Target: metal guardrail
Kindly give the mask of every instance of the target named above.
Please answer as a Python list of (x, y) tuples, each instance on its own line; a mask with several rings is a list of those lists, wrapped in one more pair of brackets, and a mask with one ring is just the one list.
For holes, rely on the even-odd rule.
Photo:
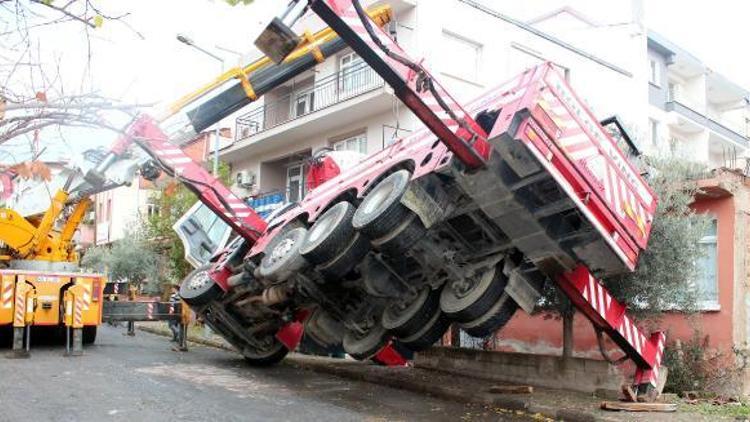
[(366, 63), (362, 62), (315, 81), (312, 86), (292, 91), (241, 116), (236, 119), (236, 141), (242, 140), (269, 129), (373, 90), (384, 85), (383, 80)]
[(102, 318), (104, 322), (127, 321), (167, 321), (172, 320), (177, 321), (181, 321), (182, 303), (156, 302), (116, 301), (103, 301), (103, 314)]

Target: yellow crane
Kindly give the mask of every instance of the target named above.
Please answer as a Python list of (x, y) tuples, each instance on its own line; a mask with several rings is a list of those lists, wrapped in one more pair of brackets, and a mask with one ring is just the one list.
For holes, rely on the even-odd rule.
[[(81, 329), (84, 344), (93, 342), (102, 317), (102, 295), (106, 279), (105, 275), (80, 273), (78, 267), (79, 257), (72, 239), (91, 204), (91, 199), (85, 198), (69, 203), (72, 175), (62, 188), (55, 193), (47, 210), (40, 216), (25, 217), (11, 208), (0, 208), (0, 241), (4, 244), (1, 249), (0, 260), (5, 268), (0, 269), (0, 338), (8, 335), (11, 327), (24, 331), (28, 343), (30, 326), (52, 326), (61, 329), (74, 323)], [(66, 321), (67, 312), (72, 316)]]

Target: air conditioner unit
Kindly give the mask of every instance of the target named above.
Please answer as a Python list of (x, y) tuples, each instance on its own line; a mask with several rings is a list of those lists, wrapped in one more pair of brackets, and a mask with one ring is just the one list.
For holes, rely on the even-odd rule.
[(256, 182), (256, 176), (254, 173), (247, 170), (242, 170), (237, 173), (236, 178), (236, 184), (242, 187), (249, 187), (253, 186)]

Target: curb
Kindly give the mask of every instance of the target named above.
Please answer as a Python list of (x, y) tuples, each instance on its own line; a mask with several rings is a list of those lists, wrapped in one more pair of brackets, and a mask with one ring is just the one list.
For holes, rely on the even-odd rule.
[[(482, 392), (478, 393), (458, 390), (447, 387), (397, 377), (349, 368), (345, 365), (333, 365), (322, 362), (317, 364), (306, 360), (290, 356), (286, 359), (288, 364), (304, 370), (332, 375), (357, 381), (361, 381), (432, 396), (446, 400), (496, 407), (507, 411), (538, 415), (549, 419), (577, 422), (619, 421), (619, 418), (609, 418), (589, 411), (573, 409), (560, 409), (549, 405), (537, 404), (521, 398), (505, 396), (499, 396), (489, 393)], [(216, 348), (237, 353), (232, 347), (217, 341), (189, 335), (188, 342)], [(168, 330), (152, 327), (136, 326), (138, 330), (166, 337), (171, 336)]]

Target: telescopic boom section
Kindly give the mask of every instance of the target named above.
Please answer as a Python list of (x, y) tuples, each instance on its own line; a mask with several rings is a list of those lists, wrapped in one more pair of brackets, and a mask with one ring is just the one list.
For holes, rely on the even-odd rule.
[(207, 206), (233, 229), (238, 234), (251, 243), (255, 242), (262, 234), (266, 227), (265, 221), (244, 202), (226, 187), (202, 166), (194, 161), (181, 149), (170, 142), (167, 136), (153, 119), (146, 115), (141, 115), (135, 123), (131, 125), (128, 132), (117, 144), (126, 144), (130, 142), (135, 142), (157, 162), (159, 166), (186, 186)]

